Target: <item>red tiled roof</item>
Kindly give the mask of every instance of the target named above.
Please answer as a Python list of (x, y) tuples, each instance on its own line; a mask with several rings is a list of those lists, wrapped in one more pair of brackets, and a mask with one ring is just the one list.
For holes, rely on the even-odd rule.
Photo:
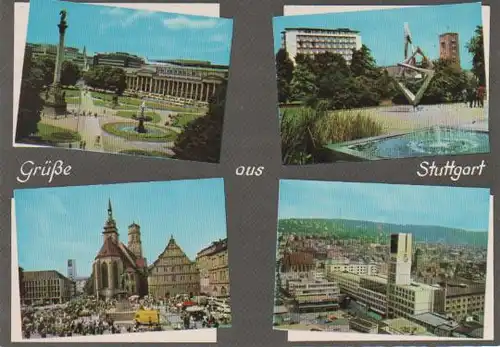
[(288, 253), (284, 255), (283, 264), (283, 265), (287, 266), (302, 265), (314, 265), (314, 259), (313, 254), (304, 252), (294, 252), (292, 253)]
[(96, 257), (96, 259), (105, 257), (109, 257), (113, 256), (122, 257), (123, 255), (119, 247), (111, 238), (112, 237), (108, 237), (104, 242), (103, 246), (101, 248)]

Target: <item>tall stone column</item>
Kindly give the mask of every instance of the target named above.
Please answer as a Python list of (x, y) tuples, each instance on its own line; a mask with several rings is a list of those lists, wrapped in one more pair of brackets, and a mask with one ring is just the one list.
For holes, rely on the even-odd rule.
[(64, 60), (64, 49), (65, 33), (68, 26), (66, 20), (66, 11), (62, 10), (60, 13), (61, 19), (58, 25), (59, 31), (59, 44), (57, 48), (57, 52), (55, 65), (53, 85), (56, 86), (60, 84), (61, 80), (61, 74), (62, 64)]

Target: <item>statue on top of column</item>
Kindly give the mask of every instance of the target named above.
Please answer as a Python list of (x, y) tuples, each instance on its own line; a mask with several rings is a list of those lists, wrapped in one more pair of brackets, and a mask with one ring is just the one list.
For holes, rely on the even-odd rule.
[(58, 25), (60, 33), (63, 34), (67, 28), (68, 26), (66, 20), (67, 15), (67, 11), (63, 9), (63, 10), (60, 11), (60, 21)]

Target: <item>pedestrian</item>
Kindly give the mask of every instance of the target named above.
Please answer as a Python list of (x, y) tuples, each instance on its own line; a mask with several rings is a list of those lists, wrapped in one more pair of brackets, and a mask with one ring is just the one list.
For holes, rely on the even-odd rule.
[(474, 107), (475, 95), (474, 90), (473, 88), (469, 88), (467, 91), (467, 96), (470, 109)]
[(477, 88), (476, 97), (476, 102), (478, 107), (484, 107), (484, 101), (485, 87), (481, 85)]

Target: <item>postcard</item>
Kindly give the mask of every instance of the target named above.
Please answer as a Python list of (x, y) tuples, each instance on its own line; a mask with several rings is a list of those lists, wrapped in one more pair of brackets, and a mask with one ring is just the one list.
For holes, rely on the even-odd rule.
[[(232, 34), (232, 20), (208, 16), (212, 11), (205, 16), (160, 11), (156, 5), (153, 11), (47, 0), (30, 1), (28, 25), (22, 65), (21, 82), (17, 85), (19, 97), (15, 123), (15, 144), (21, 146), (44, 146), (97, 152), (116, 153), (218, 163), (224, 112)], [(171, 7), (173, 11), (182, 11), (181, 5)]]
[(277, 258), (274, 316), (274, 329), (288, 331), (290, 341), (388, 340), (395, 341), (420, 339), (425, 340), (488, 339), (492, 332), (491, 322), (492, 286), (491, 198), (489, 189), (477, 188), (289, 180), (281, 180), (280, 187)]
[(224, 188), (222, 179), (201, 179), (163, 182), (150, 182), (15, 190), (13, 205), (13, 269), (12, 340), (27, 342), (150, 342), (216, 342), (216, 329), (231, 326), (230, 292)]
[(489, 12), (487, 23), (480, 3), (450, 5), (382, 7), (370, 6), (366, 9), (354, 6), (292, 6), (285, 13), (290, 15), (273, 18), (273, 25), (282, 149), (282, 160), (285, 165), (298, 165), (320, 163), (365, 161), (430, 156), (489, 153), (488, 98)]

